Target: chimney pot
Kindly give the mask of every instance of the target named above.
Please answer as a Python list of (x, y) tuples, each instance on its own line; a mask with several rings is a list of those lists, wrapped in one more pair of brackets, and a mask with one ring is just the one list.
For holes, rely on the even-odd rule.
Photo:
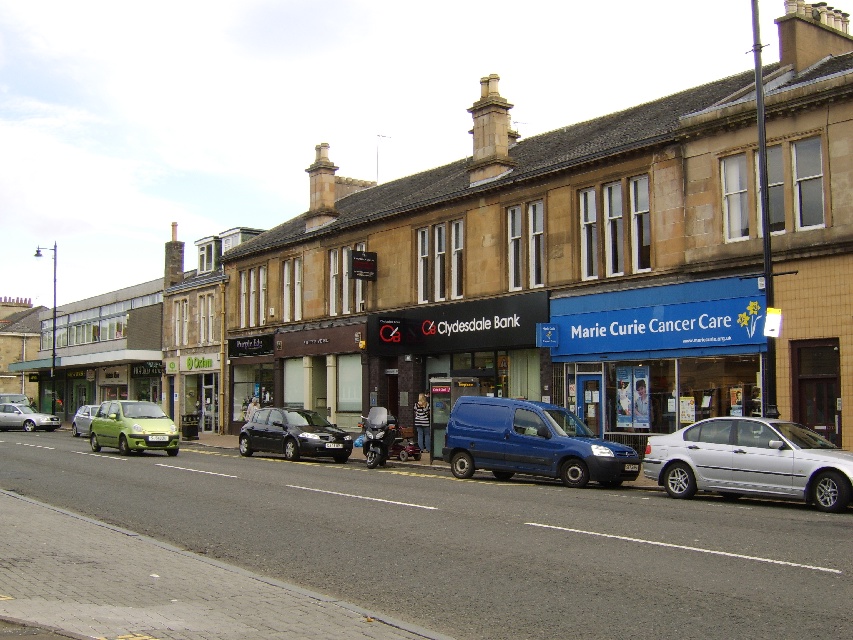
[(489, 77), (482, 77), (480, 81), (481, 87), (481, 98), (486, 98), (489, 94)]
[(177, 241), (177, 231), (178, 223), (176, 222), (172, 222), (171, 226), (172, 230), (172, 240), (173, 242)]

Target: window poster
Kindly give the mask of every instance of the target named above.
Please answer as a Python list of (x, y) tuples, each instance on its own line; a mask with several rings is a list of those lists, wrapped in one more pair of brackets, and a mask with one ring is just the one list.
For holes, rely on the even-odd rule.
[(648, 366), (640, 366), (638, 367), (633, 367), (634, 399), (633, 405), (634, 411), (634, 429), (650, 429), (649, 379), (650, 375)]
[(683, 425), (690, 424), (696, 421), (696, 415), (695, 398), (692, 396), (682, 396), (680, 399), (680, 421)]
[(630, 367), (626, 366), (620, 366), (616, 368), (616, 376), (617, 398), (616, 402), (617, 414), (617, 426), (622, 427), (628, 427), (632, 426), (633, 418), (632, 372)]
[(645, 366), (632, 367), (628, 366), (621, 366), (616, 368), (616, 379), (617, 395), (616, 402), (617, 426), (624, 428), (645, 429), (650, 429), (649, 390), (649, 368)]
[(730, 387), (730, 403), (731, 405), (730, 416), (743, 416), (743, 388), (739, 386)]

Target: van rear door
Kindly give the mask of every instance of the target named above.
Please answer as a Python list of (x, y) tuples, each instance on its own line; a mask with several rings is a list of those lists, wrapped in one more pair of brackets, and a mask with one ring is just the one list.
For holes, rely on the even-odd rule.
[(460, 402), (455, 406), (451, 418), (454, 436), (458, 436), (454, 444), (467, 449), (474, 459), (475, 467), (488, 469), (503, 468), (505, 463), (507, 437), (511, 424), (512, 411), (510, 407), (477, 402), (475, 398), (471, 401)]

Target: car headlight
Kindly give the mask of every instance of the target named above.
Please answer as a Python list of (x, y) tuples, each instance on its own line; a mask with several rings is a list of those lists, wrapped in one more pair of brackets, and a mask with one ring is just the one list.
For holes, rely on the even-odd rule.
[(140, 425), (136, 424), (132, 424), (131, 426), (131, 430), (135, 433), (141, 433), (145, 430)]
[(601, 457), (614, 457), (613, 451), (607, 447), (602, 445), (591, 445), (593, 455)]
[(343, 438), (344, 441), (351, 441), (352, 439), (353, 438), (349, 435), (345, 435)]
[(299, 434), (300, 438), (316, 440), (320, 440), (320, 436), (317, 434), (304, 432)]
[(173, 434), (176, 433), (177, 433), (177, 429), (176, 425), (172, 424), (171, 423), (169, 430), (169, 432)]

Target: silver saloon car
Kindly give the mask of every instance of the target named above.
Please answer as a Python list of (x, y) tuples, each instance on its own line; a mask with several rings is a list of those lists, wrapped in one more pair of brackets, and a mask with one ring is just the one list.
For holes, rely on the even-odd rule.
[(728, 499), (751, 496), (804, 500), (823, 512), (841, 512), (850, 504), (853, 491), (853, 452), (840, 449), (817, 433), (800, 424), (774, 419), (740, 417), (718, 417), (704, 420), (667, 435), (649, 437), (643, 464), (643, 475), (659, 483), (672, 498), (690, 498), (698, 491), (716, 492)]
[(61, 423), (58, 417), (54, 415), (38, 413), (29, 406), (7, 403), (5, 404), (0, 404), (0, 431), (19, 429), (30, 432), (38, 430), (54, 431), (60, 427)]

